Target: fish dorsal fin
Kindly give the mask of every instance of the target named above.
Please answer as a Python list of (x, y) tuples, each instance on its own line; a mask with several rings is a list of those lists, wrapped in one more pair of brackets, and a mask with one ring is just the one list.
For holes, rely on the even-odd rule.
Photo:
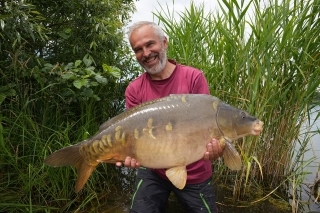
[(225, 148), (223, 154), (224, 163), (229, 169), (234, 170), (240, 170), (242, 166), (242, 163), (241, 158), (235, 147), (228, 141), (226, 139), (225, 144)]
[(183, 189), (185, 186), (187, 178), (187, 174), (186, 167), (184, 166), (180, 166), (178, 167), (174, 167), (166, 170), (166, 175), (170, 181), (171, 181), (174, 186), (180, 189)]

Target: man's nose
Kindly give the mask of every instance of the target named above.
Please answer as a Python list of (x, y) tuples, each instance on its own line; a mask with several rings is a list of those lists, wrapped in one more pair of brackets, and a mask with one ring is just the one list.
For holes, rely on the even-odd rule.
[(143, 57), (149, 57), (149, 56), (151, 52), (148, 48), (143, 48)]

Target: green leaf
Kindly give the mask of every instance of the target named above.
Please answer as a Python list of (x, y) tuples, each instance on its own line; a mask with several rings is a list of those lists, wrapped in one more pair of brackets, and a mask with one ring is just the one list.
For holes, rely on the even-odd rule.
[(121, 70), (119, 68), (112, 66), (113, 69), (112, 70), (110, 74), (116, 78), (119, 79), (121, 76)]
[(73, 77), (74, 75), (72, 73), (68, 72), (69, 73), (62, 74), (62, 78), (65, 79), (69, 79)]
[(75, 64), (75, 68), (76, 68), (83, 62), (80, 60), (76, 60)]
[(102, 64), (103, 71), (105, 72), (109, 72), (110, 67), (108, 65), (104, 64)]
[(16, 95), (16, 91), (13, 89), (9, 89), (7, 88), (11, 85), (7, 85), (7, 86), (0, 87), (0, 106), (1, 104), (7, 96), (14, 96)]
[(92, 60), (89, 59), (85, 57), (83, 59), (84, 64), (85, 62), (86, 67), (88, 67), (92, 64)]
[(90, 81), (90, 86), (95, 86), (93, 87), (100, 85), (96, 82), (92, 81)]
[(87, 97), (92, 97), (93, 95), (93, 90), (90, 88), (86, 88), (83, 90), (83, 94)]
[(85, 70), (92, 74), (95, 74), (94, 69), (96, 68), (92, 66), (90, 66), (85, 69)]
[(65, 66), (66, 71), (67, 70), (71, 69), (71, 68), (75, 65), (71, 62), (69, 63)]
[(0, 93), (0, 106), (1, 104), (6, 97), (6, 94), (2, 93)]
[(104, 71), (105, 72), (106, 72), (114, 77), (118, 79), (121, 77), (121, 70), (118, 68), (114, 66), (109, 66), (105, 64), (103, 64), (102, 67)]
[(98, 101), (100, 101), (102, 99), (96, 95), (93, 95), (94, 98)]
[(3, 31), (5, 24), (5, 23), (1, 18), (0, 23), (1, 28)]
[(46, 68), (51, 69), (55, 66), (49, 63), (45, 63), (44, 66)]
[(82, 80), (75, 80), (73, 83), (74, 86), (79, 89), (84, 86), (88, 84), (88, 80), (84, 79), (80, 79)]
[(65, 32), (61, 31), (63, 32), (58, 32), (58, 35), (64, 39), (68, 39), (70, 36), (71, 35), (67, 35)]
[(70, 34), (72, 30), (71, 28), (67, 28), (63, 30), (65, 31), (64, 32), (68, 34)]
[(247, 165), (246, 176), (245, 183), (246, 185), (249, 177), (249, 176), (251, 168), (252, 163), (249, 161), (248, 160)]
[(38, 15), (41, 15), (41, 13), (37, 11), (32, 10), (31, 12), (30, 10), (30, 13)]
[(7, 96), (15, 96), (16, 94), (16, 90), (12, 89), (9, 89), (9, 91), (7, 91), (6, 95), (7, 93)]
[(258, 159), (254, 156), (252, 156), (253, 160), (258, 164), (260, 172), (262, 178), (263, 180), (263, 172), (262, 167)]
[(96, 75), (95, 78), (96, 79), (98, 83), (105, 84), (107, 84), (108, 80), (102, 76), (100, 75)]

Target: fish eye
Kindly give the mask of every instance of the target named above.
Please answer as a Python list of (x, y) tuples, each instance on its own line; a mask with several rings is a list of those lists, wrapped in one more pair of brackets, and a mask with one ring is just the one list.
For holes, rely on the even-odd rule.
[(240, 114), (241, 118), (245, 118), (246, 117), (246, 113), (242, 111)]

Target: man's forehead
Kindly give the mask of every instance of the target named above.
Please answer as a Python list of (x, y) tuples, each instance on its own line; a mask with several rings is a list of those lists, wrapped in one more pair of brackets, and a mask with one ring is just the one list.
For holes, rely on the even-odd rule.
[(131, 45), (141, 45), (152, 42), (158, 42), (160, 41), (158, 36), (155, 34), (153, 30), (139, 30), (139, 29), (133, 32), (132, 33), (129, 40), (130, 40)]
[(144, 25), (146, 26), (143, 26), (137, 29), (132, 32), (130, 37), (137, 36), (145, 37), (149, 36), (151, 37), (156, 36), (154, 29), (150, 26)]

